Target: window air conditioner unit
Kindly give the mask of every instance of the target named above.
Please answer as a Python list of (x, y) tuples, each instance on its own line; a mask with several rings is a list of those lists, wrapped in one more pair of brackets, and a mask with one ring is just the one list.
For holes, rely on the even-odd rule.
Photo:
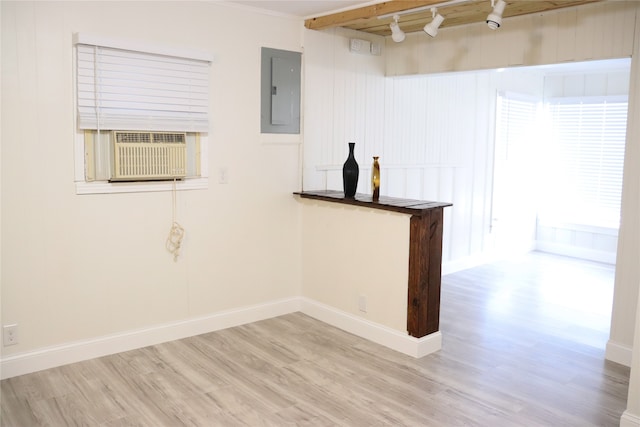
[(114, 161), (114, 168), (111, 181), (167, 180), (172, 179), (183, 179), (186, 175), (186, 133), (166, 132), (151, 132), (113, 131)]

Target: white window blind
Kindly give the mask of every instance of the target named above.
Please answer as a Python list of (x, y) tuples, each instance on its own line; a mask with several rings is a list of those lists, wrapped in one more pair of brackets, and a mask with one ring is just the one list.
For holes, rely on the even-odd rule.
[(492, 210), (492, 229), (499, 233), (501, 241), (505, 243), (508, 238), (514, 246), (530, 238), (527, 233), (532, 230), (535, 219), (537, 196), (537, 151), (540, 138), (538, 117), (541, 104), (539, 99), (529, 95), (508, 92), (498, 94), (496, 109), (496, 128), (493, 171)]
[(123, 48), (77, 42), (77, 71), (78, 123), (80, 129), (181, 131), (194, 132), (208, 132), (209, 61)]
[(547, 105), (550, 126), (549, 153), (551, 166), (545, 173), (549, 174), (551, 185), (547, 188), (548, 194), (545, 216), (561, 221), (603, 227), (618, 228), (619, 222), (627, 117), (627, 97), (600, 97), (596, 98), (564, 99), (552, 100)]
[(529, 96), (512, 93), (502, 93), (498, 95), (498, 100), (497, 113), (498, 111), (497, 133), (496, 137), (498, 146), (503, 147), (505, 161), (513, 157), (527, 155), (536, 136), (536, 129), (539, 101)]

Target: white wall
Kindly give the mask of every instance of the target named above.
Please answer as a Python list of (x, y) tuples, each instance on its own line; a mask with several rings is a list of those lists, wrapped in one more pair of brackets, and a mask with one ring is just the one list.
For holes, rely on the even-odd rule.
[[(410, 215), (331, 203), (303, 200), (303, 239), (302, 243), (303, 263), (303, 295), (322, 304), (403, 333), (407, 332), (407, 298)], [(365, 298), (366, 310), (361, 310), (359, 298)]]
[[(301, 274), (299, 208), (291, 193), (300, 187), (299, 146), (261, 144), (259, 132), (260, 46), (300, 51), (302, 43), (300, 21), (257, 14), (209, 2), (1, 2), (2, 25), (2, 324), (19, 323), (19, 345), (2, 348), (3, 358), (43, 348), (181, 321), (299, 295)], [(211, 52), (215, 58), (211, 67), (211, 131), (209, 135), (209, 165), (212, 177), (208, 189), (179, 192), (177, 218), (186, 231), (182, 253), (177, 263), (165, 249), (165, 240), (171, 226), (171, 192), (98, 195), (76, 195), (74, 185), (74, 119), (72, 33), (83, 32), (153, 44)], [(218, 184), (217, 172), (220, 167), (228, 168), (229, 185)], [(239, 21), (246, 30), (241, 37), (232, 37)]]

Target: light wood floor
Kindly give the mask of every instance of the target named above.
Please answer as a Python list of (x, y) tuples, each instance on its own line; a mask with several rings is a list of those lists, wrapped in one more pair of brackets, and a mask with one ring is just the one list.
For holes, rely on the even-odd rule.
[(237, 426), (303, 426), (617, 426), (626, 405), (629, 369), (604, 360), (604, 346), (607, 340), (613, 281), (613, 267), (534, 253), (520, 259), (477, 268), (443, 277), (441, 328), (444, 337), (442, 350), (419, 360), (405, 356), (339, 330), (298, 313), (217, 332), (26, 375), (2, 381), (2, 426)]

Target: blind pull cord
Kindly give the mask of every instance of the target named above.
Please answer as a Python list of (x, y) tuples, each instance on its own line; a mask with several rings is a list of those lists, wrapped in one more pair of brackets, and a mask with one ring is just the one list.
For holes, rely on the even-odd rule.
[(176, 220), (176, 180), (175, 177), (173, 181), (172, 196), (172, 226), (166, 241), (166, 248), (169, 252), (173, 254), (174, 262), (177, 262), (181, 246), (182, 240), (184, 236), (185, 232), (183, 228)]

